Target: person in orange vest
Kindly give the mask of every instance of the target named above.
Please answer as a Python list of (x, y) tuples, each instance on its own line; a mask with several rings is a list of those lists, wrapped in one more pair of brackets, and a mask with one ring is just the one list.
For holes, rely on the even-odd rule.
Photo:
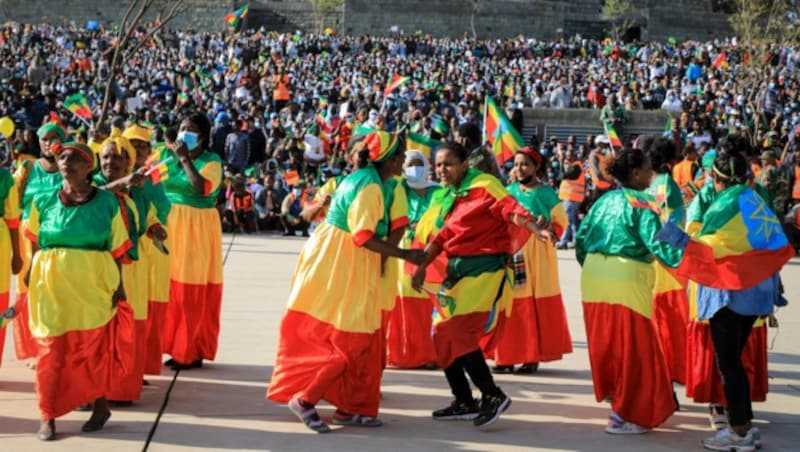
[(297, 230), (301, 231), (303, 237), (309, 237), (309, 223), (302, 218), (301, 213), (310, 200), (310, 196), (305, 188), (306, 184), (303, 180), (294, 185), (291, 192), (284, 198), (281, 208), (281, 222), (284, 228), (283, 236), (294, 236)]
[(574, 240), (579, 224), (579, 214), (581, 205), (585, 198), (586, 180), (582, 163), (576, 159), (574, 152), (568, 152), (567, 156), (568, 160), (564, 173), (564, 177), (559, 187), (558, 196), (562, 203), (567, 214), (568, 220), (568, 225), (563, 232), (557, 245), (557, 249), (567, 249), (568, 243)]
[(603, 161), (613, 154), (613, 149), (610, 148), (610, 143), (607, 136), (602, 135), (597, 137), (595, 142), (598, 147), (591, 151), (589, 156), (588, 163), (593, 189), (591, 200), (596, 200), (615, 186), (614, 182), (605, 178), (604, 173), (600, 169), (603, 165)]
[(685, 190), (688, 185), (694, 181), (694, 176), (699, 168), (698, 159), (698, 152), (694, 145), (690, 141), (687, 145), (684, 152), (684, 159), (673, 167), (672, 174), (674, 180), (682, 190)]
[(273, 111), (281, 111), (289, 102), (291, 98), (290, 78), (287, 73), (285, 66), (279, 64), (278, 74), (274, 76), (272, 80), (273, 96)]
[(226, 214), (230, 223), (240, 232), (245, 232), (249, 234), (256, 231), (255, 208), (254, 197), (252, 193), (247, 190), (244, 178), (238, 175), (233, 182), (233, 195), (230, 201), (230, 207)]
[(798, 159), (795, 166), (794, 171), (794, 181), (792, 193), (792, 199), (795, 204), (800, 203), (800, 159)]

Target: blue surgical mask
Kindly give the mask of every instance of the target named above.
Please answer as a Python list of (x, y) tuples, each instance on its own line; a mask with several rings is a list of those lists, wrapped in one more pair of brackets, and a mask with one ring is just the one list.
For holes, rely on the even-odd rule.
[(301, 196), (302, 194), (302, 189), (300, 188), (294, 188), (293, 190), (293, 194), (297, 197)]
[(421, 182), (425, 180), (425, 170), (424, 166), (412, 166), (405, 168), (404, 173), (406, 178), (411, 182)]
[(181, 141), (186, 145), (188, 150), (191, 151), (195, 150), (199, 145), (199, 136), (197, 133), (188, 131), (180, 131), (177, 137), (177, 140)]

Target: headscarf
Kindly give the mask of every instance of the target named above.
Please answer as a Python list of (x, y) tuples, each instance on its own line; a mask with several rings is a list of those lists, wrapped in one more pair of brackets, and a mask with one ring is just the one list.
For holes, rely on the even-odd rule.
[[(413, 149), (406, 150), (404, 165), (403, 165), (405, 169), (412, 161), (419, 160), (423, 162), (424, 174), (426, 175), (430, 174), (430, 162), (421, 151)], [(406, 177), (405, 180), (411, 188), (418, 189), (423, 189), (434, 186), (439, 186), (434, 182), (430, 182), (427, 178), (423, 181), (420, 182), (414, 181)]]
[(85, 145), (80, 143), (74, 142), (67, 142), (58, 148), (57, 153), (59, 154), (64, 151), (69, 149), (70, 150), (76, 151), (80, 154), (90, 163), (92, 172), (97, 166), (97, 161), (96, 156), (92, 150)]
[(712, 169), (717, 153), (716, 150), (710, 150), (704, 153), (701, 161), (703, 169), (708, 170)]
[(136, 160), (136, 152), (134, 147), (130, 143), (122, 134), (121, 130), (117, 128), (113, 128), (110, 136), (101, 144), (101, 153), (107, 144), (114, 144), (116, 148), (116, 152), (120, 155), (123, 151), (128, 155), (129, 161), (127, 170), (129, 174), (133, 170)]
[(145, 142), (150, 143), (152, 138), (151, 130), (145, 127), (135, 124), (134, 124), (129, 127), (122, 133), (122, 137), (126, 138), (128, 140), (139, 140)]
[(396, 152), (399, 147), (399, 136), (395, 133), (390, 133), (383, 131), (376, 131), (369, 134), (363, 141), (361, 149), (367, 149), (369, 152), (369, 160), (374, 163), (382, 162), (387, 160)]
[(37, 134), (40, 140), (50, 132), (52, 131), (56, 132), (56, 133), (62, 142), (67, 141), (67, 134), (62, 126), (54, 122), (49, 122), (44, 124), (38, 129)]

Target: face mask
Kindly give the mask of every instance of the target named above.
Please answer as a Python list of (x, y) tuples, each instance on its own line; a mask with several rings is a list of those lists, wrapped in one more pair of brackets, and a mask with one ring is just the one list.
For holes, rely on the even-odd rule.
[(412, 166), (405, 168), (404, 172), (406, 177), (409, 181), (416, 182), (424, 181), (425, 175), (425, 170), (424, 166)]
[(302, 189), (300, 188), (297, 188), (293, 189), (293, 194), (297, 197), (301, 196), (302, 194)]
[(282, 188), (282, 184), (280, 182), (276, 182), (273, 184), (273, 188), (276, 190), (278, 190)]
[(191, 151), (195, 150), (199, 145), (199, 135), (194, 132), (184, 131), (180, 131), (176, 139), (182, 141), (186, 145), (188, 150)]
[(254, 122), (254, 128), (257, 129), (261, 129), (261, 124), (260, 122), (256, 122), (255, 124)]

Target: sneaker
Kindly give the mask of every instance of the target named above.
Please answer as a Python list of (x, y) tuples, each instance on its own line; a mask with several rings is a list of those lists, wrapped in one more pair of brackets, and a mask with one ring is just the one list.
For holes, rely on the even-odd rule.
[(711, 428), (718, 431), (728, 427), (728, 422), (723, 405), (709, 405), (709, 419)]
[(502, 412), (506, 411), (511, 404), (511, 400), (508, 396), (501, 392), (499, 395), (485, 396), (481, 399), (480, 414), (472, 421), (476, 427), (483, 427), (488, 426), (496, 422), (499, 418)]
[(434, 411), (432, 414), (433, 419), (438, 420), (472, 420), (478, 417), (480, 410), (476, 401), (473, 400), (471, 403), (454, 401), (448, 407)]
[(752, 435), (749, 431), (746, 436), (742, 437), (732, 431), (728, 427), (719, 431), (713, 436), (702, 441), (703, 447), (709, 450), (728, 452), (754, 452), (756, 448)]
[(634, 435), (647, 433), (649, 430), (631, 422), (626, 421), (617, 414), (612, 412), (604, 432), (615, 435)]
[(748, 434), (752, 436), (755, 448), (760, 450), (763, 446), (763, 445), (760, 434), (760, 430), (756, 427), (752, 427), (748, 430)]

